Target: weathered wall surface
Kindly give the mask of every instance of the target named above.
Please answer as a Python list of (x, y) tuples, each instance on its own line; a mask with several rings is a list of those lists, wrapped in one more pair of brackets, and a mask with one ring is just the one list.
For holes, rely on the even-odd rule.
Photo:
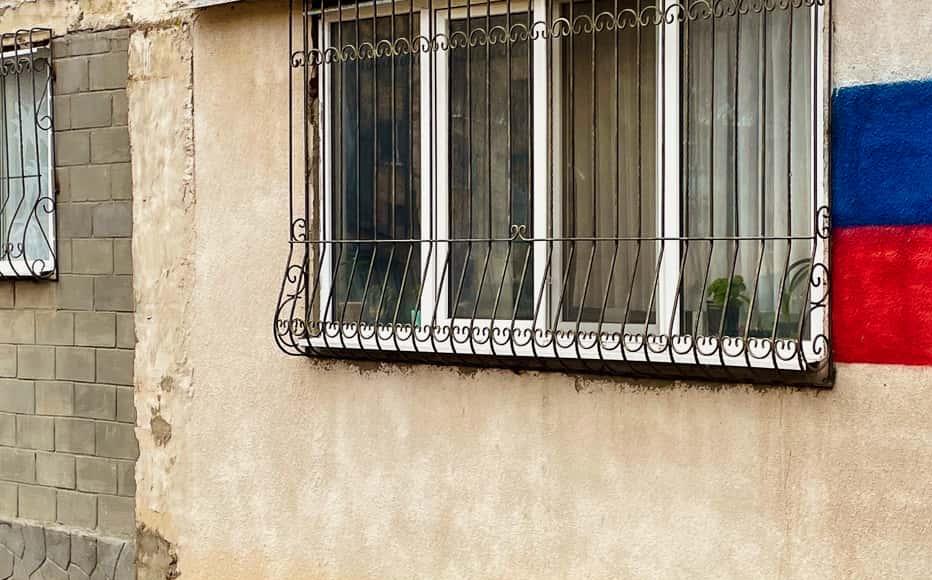
[(9, 31), (36, 26), (51, 27), (56, 35), (77, 31), (101, 30), (120, 27), (132, 26), (141, 27), (162, 24), (168, 20), (185, 18), (186, 14), (182, 6), (187, 3), (182, 0), (1, 0), (0, 5), (0, 30)]
[[(269, 2), (203, 10), (190, 33), (193, 44), (193, 94), (184, 30), (133, 37), (130, 100), (141, 104), (137, 129), (150, 124), (157, 135), (144, 149), (150, 168), (135, 167), (135, 182), (150, 193), (136, 211), (137, 275), (140, 345), (136, 360), (141, 447), (139, 517), (153, 548), (139, 557), (157, 561), (142, 578), (163, 578), (176, 572), (189, 579), (589, 578), (748, 577), (781, 578), (918, 578), (932, 576), (929, 522), (932, 515), (932, 402), (932, 372), (926, 367), (842, 364), (833, 391), (580, 379), (563, 375), (395, 366), (370, 367), (284, 358), (273, 346), (271, 319), (287, 241), (287, 16), (283, 5)], [(882, 10), (904, 12), (901, 2), (836, 0), (836, 82), (861, 79), (891, 63), (888, 44), (902, 53), (894, 58), (917, 75), (927, 74), (923, 35), (908, 36)], [(917, 0), (911, 26), (928, 26), (932, 13)], [(175, 60), (156, 60), (156, 45), (177, 47)], [(143, 114), (160, 106), (164, 121)], [(858, 34), (871, 21), (871, 35)]]
[(178, 458), (188, 453), (173, 437), (173, 425), (189, 423), (192, 375), (188, 338), (192, 331), (189, 303), (193, 285), (193, 262), (196, 252), (194, 231), (192, 69), (190, 33), (187, 25), (159, 27), (136, 32), (130, 42), (130, 127), (134, 150), (134, 191), (137, 198), (134, 221), (137, 315), (136, 371), (138, 428), (141, 456), (138, 465), (137, 518), (139, 529), (138, 579), (162, 580), (172, 577), (172, 545), (177, 535), (172, 522), (185, 508), (172, 501), (175, 494), (197, 486), (196, 480), (180, 480), (174, 470)]

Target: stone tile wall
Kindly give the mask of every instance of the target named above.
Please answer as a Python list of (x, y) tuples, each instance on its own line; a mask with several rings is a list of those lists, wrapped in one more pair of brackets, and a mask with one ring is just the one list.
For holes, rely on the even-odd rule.
[(102, 538), (67, 530), (37, 525), (28, 525), (0, 520), (0, 579), (21, 580), (133, 580), (135, 551), (133, 544), (125, 540)]

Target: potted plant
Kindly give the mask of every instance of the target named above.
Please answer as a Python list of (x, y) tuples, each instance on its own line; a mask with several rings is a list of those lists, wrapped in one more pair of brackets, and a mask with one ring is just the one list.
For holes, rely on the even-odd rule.
[[(707, 317), (707, 334), (716, 335), (721, 331), (724, 336), (738, 336), (741, 311), (749, 301), (745, 294), (746, 286), (742, 276), (736, 275), (731, 278), (723, 277), (715, 280), (708, 286), (706, 303)], [(724, 316), (724, 325), (721, 324)]]

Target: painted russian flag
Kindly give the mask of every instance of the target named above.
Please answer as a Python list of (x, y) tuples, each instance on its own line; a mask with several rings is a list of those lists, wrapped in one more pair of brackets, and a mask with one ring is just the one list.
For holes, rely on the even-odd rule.
[(837, 360), (844, 362), (863, 362), (932, 365), (932, 81), (857, 86), (838, 89), (833, 96), (832, 127), (832, 194), (833, 208), (832, 277), (833, 339)]

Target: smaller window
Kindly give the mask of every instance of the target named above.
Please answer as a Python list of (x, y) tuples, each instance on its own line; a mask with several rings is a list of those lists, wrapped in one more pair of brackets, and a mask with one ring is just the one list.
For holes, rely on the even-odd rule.
[(53, 178), (53, 146), (51, 94), (51, 31), (44, 29), (35, 29), (0, 36), (0, 159), (0, 278), (51, 278), (56, 272), (55, 246), (55, 212)]

